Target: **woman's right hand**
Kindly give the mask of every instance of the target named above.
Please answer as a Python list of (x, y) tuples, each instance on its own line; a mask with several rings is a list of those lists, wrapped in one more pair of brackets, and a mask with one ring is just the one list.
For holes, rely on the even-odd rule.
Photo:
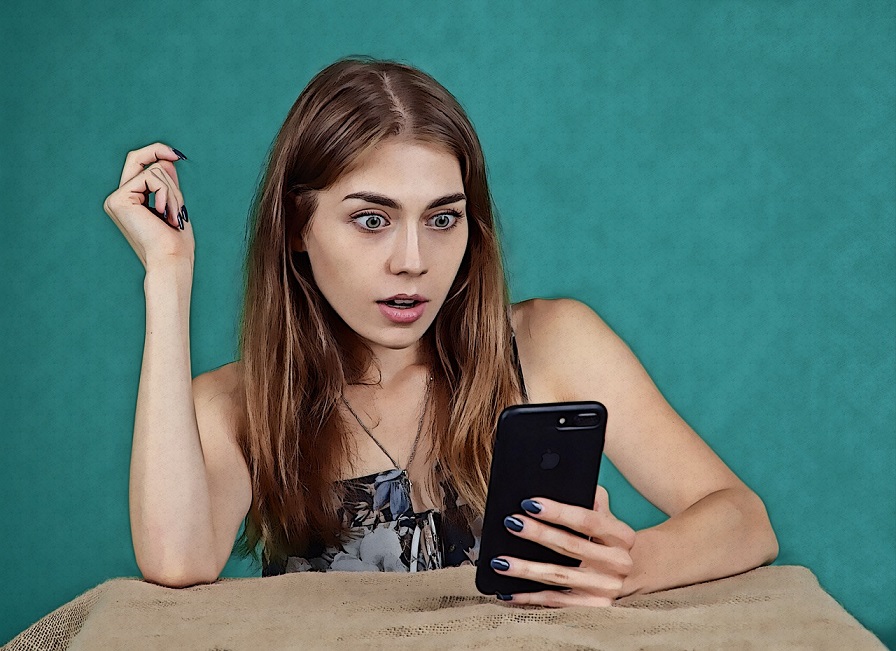
[[(182, 158), (169, 146), (158, 142), (127, 153), (119, 187), (106, 198), (103, 206), (106, 213), (112, 218), (146, 268), (188, 261), (192, 269), (195, 245), (192, 228), (188, 221), (182, 193), (179, 187), (174, 162)], [(153, 193), (155, 209), (149, 207), (149, 197)], [(166, 219), (162, 214), (167, 210)]]

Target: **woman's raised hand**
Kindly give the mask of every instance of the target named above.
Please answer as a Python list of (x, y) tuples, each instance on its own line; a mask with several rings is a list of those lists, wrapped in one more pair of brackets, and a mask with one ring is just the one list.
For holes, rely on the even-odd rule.
[[(160, 143), (155, 143), (128, 153), (122, 172), (119, 187), (104, 200), (104, 210), (112, 218), (140, 259), (145, 267), (178, 263), (186, 261), (193, 265), (195, 242), (179, 185), (174, 162), (186, 158), (170, 146)], [(149, 195), (154, 195), (154, 209), (149, 206)]]
[[(579, 568), (535, 562), (503, 556), (493, 559), (480, 559), (480, 562), (491, 562), (492, 568), (504, 574), (570, 588), (562, 591), (552, 590), (501, 596), (512, 604), (537, 604), (547, 606), (610, 606), (619, 596), (624, 596), (623, 585), (633, 566), (631, 551), (636, 535), (633, 529), (610, 513), (608, 492), (598, 485), (593, 510), (536, 497), (521, 504), (526, 514), (515, 514), (505, 519), (505, 526), (517, 536), (531, 540), (560, 553), (581, 560)], [(584, 534), (590, 538), (576, 536), (553, 525), (561, 525)]]

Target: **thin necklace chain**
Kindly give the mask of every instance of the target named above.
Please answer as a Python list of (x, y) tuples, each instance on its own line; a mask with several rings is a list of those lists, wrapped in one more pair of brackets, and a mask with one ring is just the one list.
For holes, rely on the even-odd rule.
[[(409, 458), (405, 466), (405, 470), (410, 466), (415, 456), (421, 435), (424, 419), (431, 391), (432, 377), (431, 374), (428, 378), (420, 417), (417, 431)], [(343, 402), (362, 428), (381, 450), (390, 460), (396, 469), (401, 470), (400, 466), (384, 447), (376, 438), (363, 422), (351, 406), (343, 394), (341, 397)]]

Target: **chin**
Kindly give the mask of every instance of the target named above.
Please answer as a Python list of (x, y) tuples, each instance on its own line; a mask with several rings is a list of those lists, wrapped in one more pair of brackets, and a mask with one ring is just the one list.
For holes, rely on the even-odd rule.
[(389, 336), (380, 335), (366, 338), (372, 344), (393, 350), (403, 350), (413, 346), (419, 343), (422, 337), (422, 333), (418, 334), (416, 330), (409, 329), (402, 332), (397, 332)]
[(389, 326), (372, 330), (366, 332), (355, 330), (359, 335), (371, 345), (393, 350), (404, 350), (418, 345), (426, 331), (433, 324), (429, 323), (424, 324), (419, 322), (406, 326)]

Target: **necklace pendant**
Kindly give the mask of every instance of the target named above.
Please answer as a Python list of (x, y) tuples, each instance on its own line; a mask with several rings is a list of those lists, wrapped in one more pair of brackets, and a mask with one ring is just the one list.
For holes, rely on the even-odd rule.
[(404, 479), (406, 496), (408, 505), (412, 510), (413, 501), (412, 497), (413, 493), (413, 483), (406, 468), (402, 472)]

